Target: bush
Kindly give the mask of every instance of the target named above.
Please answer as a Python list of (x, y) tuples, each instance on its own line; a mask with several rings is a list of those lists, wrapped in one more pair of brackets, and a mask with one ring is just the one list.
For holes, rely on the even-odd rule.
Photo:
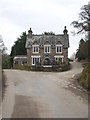
[(32, 68), (28, 65), (26, 64), (24, 65), (15, 65), (13, 66), (15, 70), (16, 69), (21, 70), (25, 70), (30, 71), (31, 69)]
[(5, 69), (10, 69), (11, 67), (10, 60), (10, 56), (6, 54), (5, 53), (2, 57), (2, 68)]

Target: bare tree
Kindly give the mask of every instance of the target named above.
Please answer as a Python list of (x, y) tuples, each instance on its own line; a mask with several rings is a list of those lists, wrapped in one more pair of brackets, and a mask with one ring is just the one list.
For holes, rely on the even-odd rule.
[(0, 36), (0, 49), (1, 51), (4, 45), (1, 35)]
[(4, 54), (7, 49), (5, 46), (2, 38), (0, 34), (0, 54)]
[(73, 28), (77, 28), (78, 31), (76, 32), (77, 34), (80, 33), (86, 32), (90, 32), (90, 0), (87, 5), (82, 6), (81, 11), (79, 14), (79, 19), (77, 21), (73, 21), (71, 24), (75, 27)]

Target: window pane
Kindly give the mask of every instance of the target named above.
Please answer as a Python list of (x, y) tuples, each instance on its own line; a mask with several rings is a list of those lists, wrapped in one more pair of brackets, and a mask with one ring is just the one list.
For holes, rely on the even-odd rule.
[(61, 51), (61, 45), (60, 47), (60, 53)]
[(34, 57), (33, 59), (33, 65), (34, 63)]
[(57, 53), (58, 51), (58, 45), (57, 47)]
[(45, 47), (45, 52), (47, 52), (47, 47)]
[(34, 48), (34, 53), (35, 51), (35, 46)]
[(36, 52), (38, 52), (38, 47), (36, 47)]
[(50, 47), (48, 45), (48, 52), (50, 52)]

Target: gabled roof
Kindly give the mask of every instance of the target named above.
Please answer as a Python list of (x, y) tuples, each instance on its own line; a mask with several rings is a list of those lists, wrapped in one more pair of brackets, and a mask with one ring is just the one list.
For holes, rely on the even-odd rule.
[(63, 48), (68, 48), (69, 46), (69, 36), (67, 35), (62, 34), (54, 35), (47, 35), (41, 34), (43, 35), (32, 35), (32, 36), (30, 39), (27, 35), (26, 46), (26, 48), (30, 48), (35, 42), (36, 40), (37, 42), (37, 44), (41, 46), (45, 44), (47, 40), (52, 46), (53, 46), (57, 44), (58, 41), (60, 41), (60, 43), (65, 47)]

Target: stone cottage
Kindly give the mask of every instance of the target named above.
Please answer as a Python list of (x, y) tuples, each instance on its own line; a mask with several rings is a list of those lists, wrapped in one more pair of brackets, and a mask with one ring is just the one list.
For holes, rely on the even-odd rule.
[(68, 32), (66, 28), (66, 25), (63, 32), (63, 34), (56, 34), (58, 35), (53, 34), (49, 34), (45, 35), (46, 34), (36, 35), (32, 34), (32, 32), (31, 27), (29, 31), (28, 31), (26, 43), (27, 55), (27, 62), (30, 66), (34, 66), (38, 64), (44, 66), (49, 66), (47, 67), (57, 64), (60, 60), (63, 64), (64, 63), (68, 64), (68, 55), (69, 41), (69, 37)]

